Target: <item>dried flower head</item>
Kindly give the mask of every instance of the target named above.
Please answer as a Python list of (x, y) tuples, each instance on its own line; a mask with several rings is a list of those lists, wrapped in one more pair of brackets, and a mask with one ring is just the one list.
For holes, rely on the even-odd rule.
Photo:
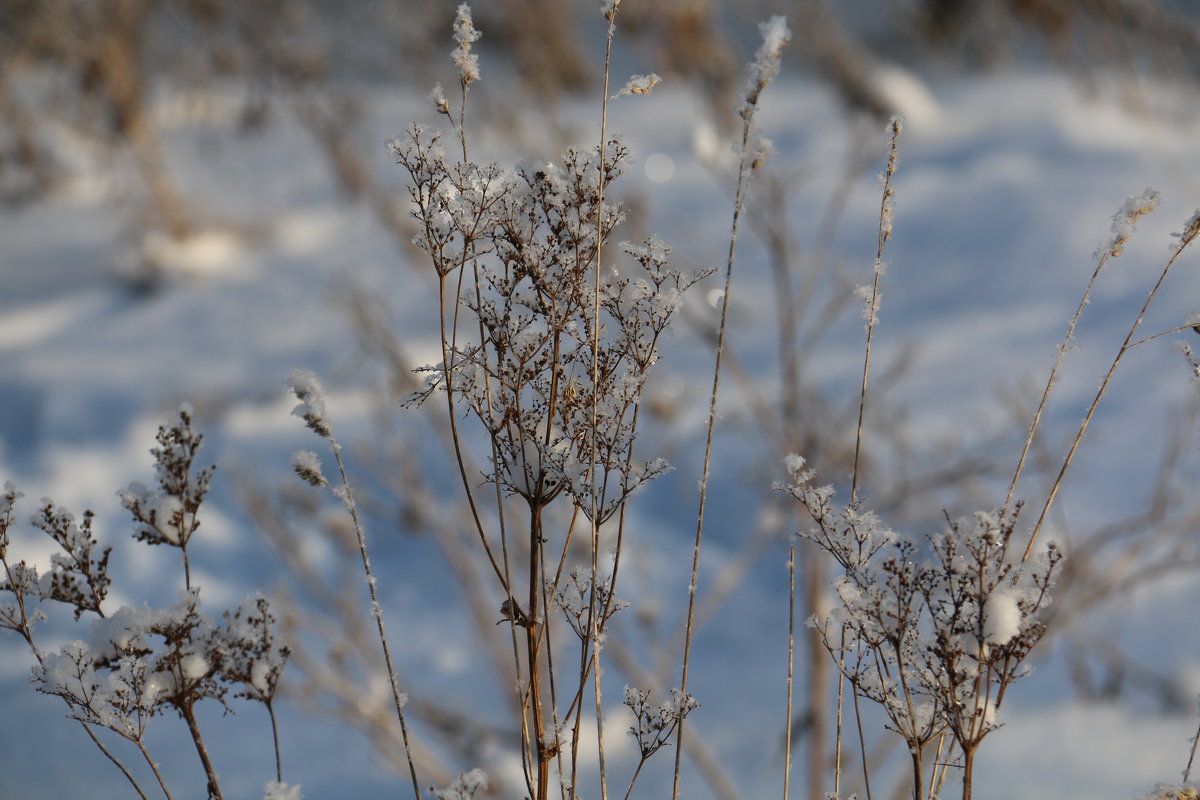
[(301, 450), (294, 453), (291, 458), (291, 465), (296, 474), (311, 485), (318, 487), (325, 485), (326, 481), (321, 471), (320, 459), (315, 452), (308, 450)]
[(448, 116), (451, 114), (448, 99), (445, 97), (444, 90), (441, 84), (438, 82), (428, 96), (433, 103), (437, 112), (444, 115)]
[(1095, 255), (1097, 259), (1105, 256), (1116, 257), (1122, 255), (1124, 246), (1135, 231), (1137, 219), (1157, 208), (1161, 197), (1158, 192), (1148, 188), (1141, 195), (1128, 197), (1119, 212), (1114, 215), (1109, 239), (1098, 249)]
[(650, 93), (662, 80), (659, 75), (653, 73), (646, 75), (632, 75), (623, 88), (614, 95), (611, 99), (615, 99), (629, 94), (646, 95)]
[(442, 790), (430, 789), (437, 800), (471, 800), (478, 792), (488, 790), (488, 776), (481, 770), (476, 768), (464, 773), (460, 773), (448, 787)]
[(301, 417), (309, 428), (325, 439), (332, 435), (332, 423), (328, 420), (323, 385), (314, 373), (308, 370), (296, 369), (290, 374), (288, 382), (289, 388), (300, 402), (293, 410), (293, 415)]
[(478, 40), (483, 35), (474, 27), (470, 5), (463, 3), (458, 8), (453, 26), (454, 38), (458, 44), (451, 56), (453, 62), (458, 68), (461, 81), (465, 86), (480, 78), (477, 55), (471, 52), (472, 43)]
[(791, 32), (787, 25), (785, 17), (776, 15), (759, 26), (763, 40), (756, 53), (755, 61), (750, 64), (747, 79), (739, 100), (738, 115), (747, 123), (752, 118), (762, 92), (779, 73), (782, 50), (791, 42)]

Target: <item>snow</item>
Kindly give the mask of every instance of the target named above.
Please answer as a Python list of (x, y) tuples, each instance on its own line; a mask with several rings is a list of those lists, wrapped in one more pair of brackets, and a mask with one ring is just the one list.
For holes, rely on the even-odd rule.
[(988, 596), (984, 607), (983, 628), (984, 644), (991, 646), (1003, 646), (1020, 632), (1021, 615), (1019, 607), (1020, 596), (1017, 590), (1010, 586), (1002, 586), (993, 590)]
[(262, 800), (303, 800), (303, 796), (301, 792), (301, 787), (297, 785), (291, 785), (275, 781), (269, 781), (264, 788), (265, 794)]

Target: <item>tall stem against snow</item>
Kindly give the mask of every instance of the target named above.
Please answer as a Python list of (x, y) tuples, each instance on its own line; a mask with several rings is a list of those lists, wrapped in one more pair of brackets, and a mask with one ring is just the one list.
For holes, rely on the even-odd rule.
[(898, 166), (898, 137), (902, 130), (902, 118), (893, 116), (889, 124), (889, 147), (888, 162), (882, 177), (883, 188), (878, 235), (877, 251), (874, 262), (872, 284), (866, 300), (866, 341), (860, 391), (860, 397), (852, 472), (851, 503), (856, 502), (860, 474), (859, 470), (872, 343), (880, 299), (879, 288), (880, 279), (885, 269), (883, 258), (884, 247), (892, 235), (894, 212), (894, 191), (892, 187), (892, 178)]
[[(1186, 224), (1169, 259), (1149, 293), (1099, 387), (1089, 407), (1052, 486), (1042, 510), (1034, 527), (1023, 555), (1023, 560), (1027, 560), (1031, 554), (1041, 528), (1055, 500), (1063, 481), (1094, 414), (1108, 386), (1122, 359), (1133, 345), (1134, 338), (1150, 306), (1181, 254), (1200, 234), (1200, 210)], [(1117, 233), (1110, 248), (1115, 254), (1119, 254), (1123, 241)]]
[[(755, 62), (750, 65), (748, 79), (740, 99), (738, 113), (743, 122), (739, 145), (740, 154), (715, 356), (700, 486), (690, 579), (681, 673), (680, 692), (687, 692), (699, 564), (719, 388), (720, 371), (726, 336), (728, 312), (739, 227), (752, 173), (761, 165), (769, 151), (769, 144), (759, 136), (753, 122), (762, 92), (778, 73), (783, 48), (790, 43), (791, 33), (783, 16), (776, 16), (759, 26), (764, 40), (757, 51)], [(677, 726), (672, 793), (672, 800), (678, 799), (685, 725), (682, 718)]]
[(377, 588), (367, 551), (364, 530), (341, 453), (341, 446), (333, 434), (333, 426), (328, 417), (323, 386), (314, 374), (305, 370), (294, 370), (289, 379), (291, 390), (300, 402), (293, 411), (294, 415), (303, 419), (307, 427), (328, 442), (337, 466), (340, 483), (337, 487), (330, 486), (320, 474), (310, 466), (307, 473), (301, 473), (309, 482), (329, 488), (345, 507), (352, 522), (370, 598), (372, 615), (375, 620), (397, 715), (416, 800), (422, 800), (411, 748), (403, 707), (406, 701), (399, 691), (397, 674), (393, 662), (377, 592)]
[(186, 723), (205, 772), (207, 783), (208, 800), (222, 800), (223, 796), (220, 788), (215, 769), (209, 756), (194, 714), (193, 702), (189, 701), (178, 705), (179, 710)]
[[(599, 392), (593, 391), (588, 449), (590, 464), (589, 511), (591, 553), (589, 568), (590, 572), (589, 613), (591, 644), (591, 669), (594, 691), (598, 761), (601, 796), (602, 800), (607, 800), (607, 779), (601, 684), (599, 662), (600, 638), (600, 617), (597, 606), (599, 531), (598, 496), (599, 492), (598, 459)], [(604, 234), (605, 159), (607, 140), (607, 112), (609, 97), (612, 45), (615, 32), (615, 22), (620, 0), (611, 0), (603, 5), (603, 11), (608, 23), (606, 32), (598, 158), (598, 193), (592, 317), (592, 387), (599, 387), (600, 349), (600, 313), (602, 254)]]
[(529, 674), (528, 700), (533, 719), (534, 727), (537, 779), (534, 787), (536, 800), (547, 800), (549, 786), (549, 766), (553, 756), (547, 746), (545, 720), (542, 698), (540, 656), (541, 632), (546, 622), (546, 612), (540, 603), (539, 592), (540, 559), (542, 551), (541, 507), (531, 501), (530, 539), (529, 546), (529, 583), (528, 606), (530, 610), (530, 621), (525, 627), (526, 651)]
[(790, 794), (791, 753), (793, 727), (792, 722), (794, 650), (795, 638), (794, 620), (795, 612), (795, 566), (796, 548), (794, 544), (789, 547), (788, 562), (788, 636), (786, 694), (785, 758), (782, 799), (789, 800)]
[(1137, 219), (1157, 207), (1159, 200), (1158, 193), (1148, 189), (1140, 196), (1128, 198), (1120, 212), (1114, 216), (1113, 235), (1105, 245), (1097, 251), (1097, 264), (1072, 318), (1065, 335), (1057, 350), (1048, 378), (1028, 431), (1024, 445), (1005, 500), (1005, 507), (1011, 507), (1017, 484), (1023, 470), (1050, 393), (1067, 352), (1073, 340), (1075, 329), (1085, 307), (1090, 301), (1090, 297), (1100, 273), (1112, 258), (1122, 254), (1124, 245), (1133, 233)]
[(421, 800), (421, 795), (410, 743), (403, 707), (406, 701), (399, 691), (397, 674), (393, 663), (380, 604), (377, 595), (376, 580), (373, 575), (366, 547), (364, 531), (343, 462), (340, 444), (329, 434), (330, 445), (339, 473), (341, 484), (336, 493), (344, 504), (351, 518), (370, 596), (372, 613), (376, 624), (400, 727), (415, 798)]

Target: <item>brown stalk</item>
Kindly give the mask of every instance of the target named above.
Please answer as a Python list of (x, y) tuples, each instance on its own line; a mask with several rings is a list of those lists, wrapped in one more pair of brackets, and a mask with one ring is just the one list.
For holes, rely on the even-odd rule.
[(1109, 384), (1121, 361), (1133, 345), (1134, 338), (1152, 302), (1181, 254), (1200, 234), (1200, 215), (1196, 215), (1189, 223), (1154, 285), (1151, 289), (1122, 344), (1118, 350), (1087, 411), (1048, 495), (1046, 502), (1030, 535), (1022, 560), (1027, 560), (1031, 554), (1041, 528), (1056, 498), (1068, 470), (1098, 406), (1108, 388)]

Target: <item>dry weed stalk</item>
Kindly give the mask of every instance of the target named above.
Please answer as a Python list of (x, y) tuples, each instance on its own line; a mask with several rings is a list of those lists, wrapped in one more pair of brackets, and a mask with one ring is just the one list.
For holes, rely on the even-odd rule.
[[(783, 17), (777, 16), (759, 26), (763, 41), (750, 65), (737, 110), (742, 123), (741, 135), (737, 143), (738, 169), (724, 281), (707, 420), (690, 580), (688, 587), (688, 606), (685, 624), (680, 685), (682, 692), (687, 689), (700, 558), (714, 432), (717, 413), (722, 357), (724, 353), (737, 240), (743, 211), (753, 172), (762, 166), (771, 149), (771, 143), (763, 137), (754, 122), (761, 94), (779, 73), (782, 51), (790, 42), (791, 34)], [(681, 719), (676, 731), (676, 746), (672, 793), (673, 800), (679, 796), (680, 771), (685, 727)]]

